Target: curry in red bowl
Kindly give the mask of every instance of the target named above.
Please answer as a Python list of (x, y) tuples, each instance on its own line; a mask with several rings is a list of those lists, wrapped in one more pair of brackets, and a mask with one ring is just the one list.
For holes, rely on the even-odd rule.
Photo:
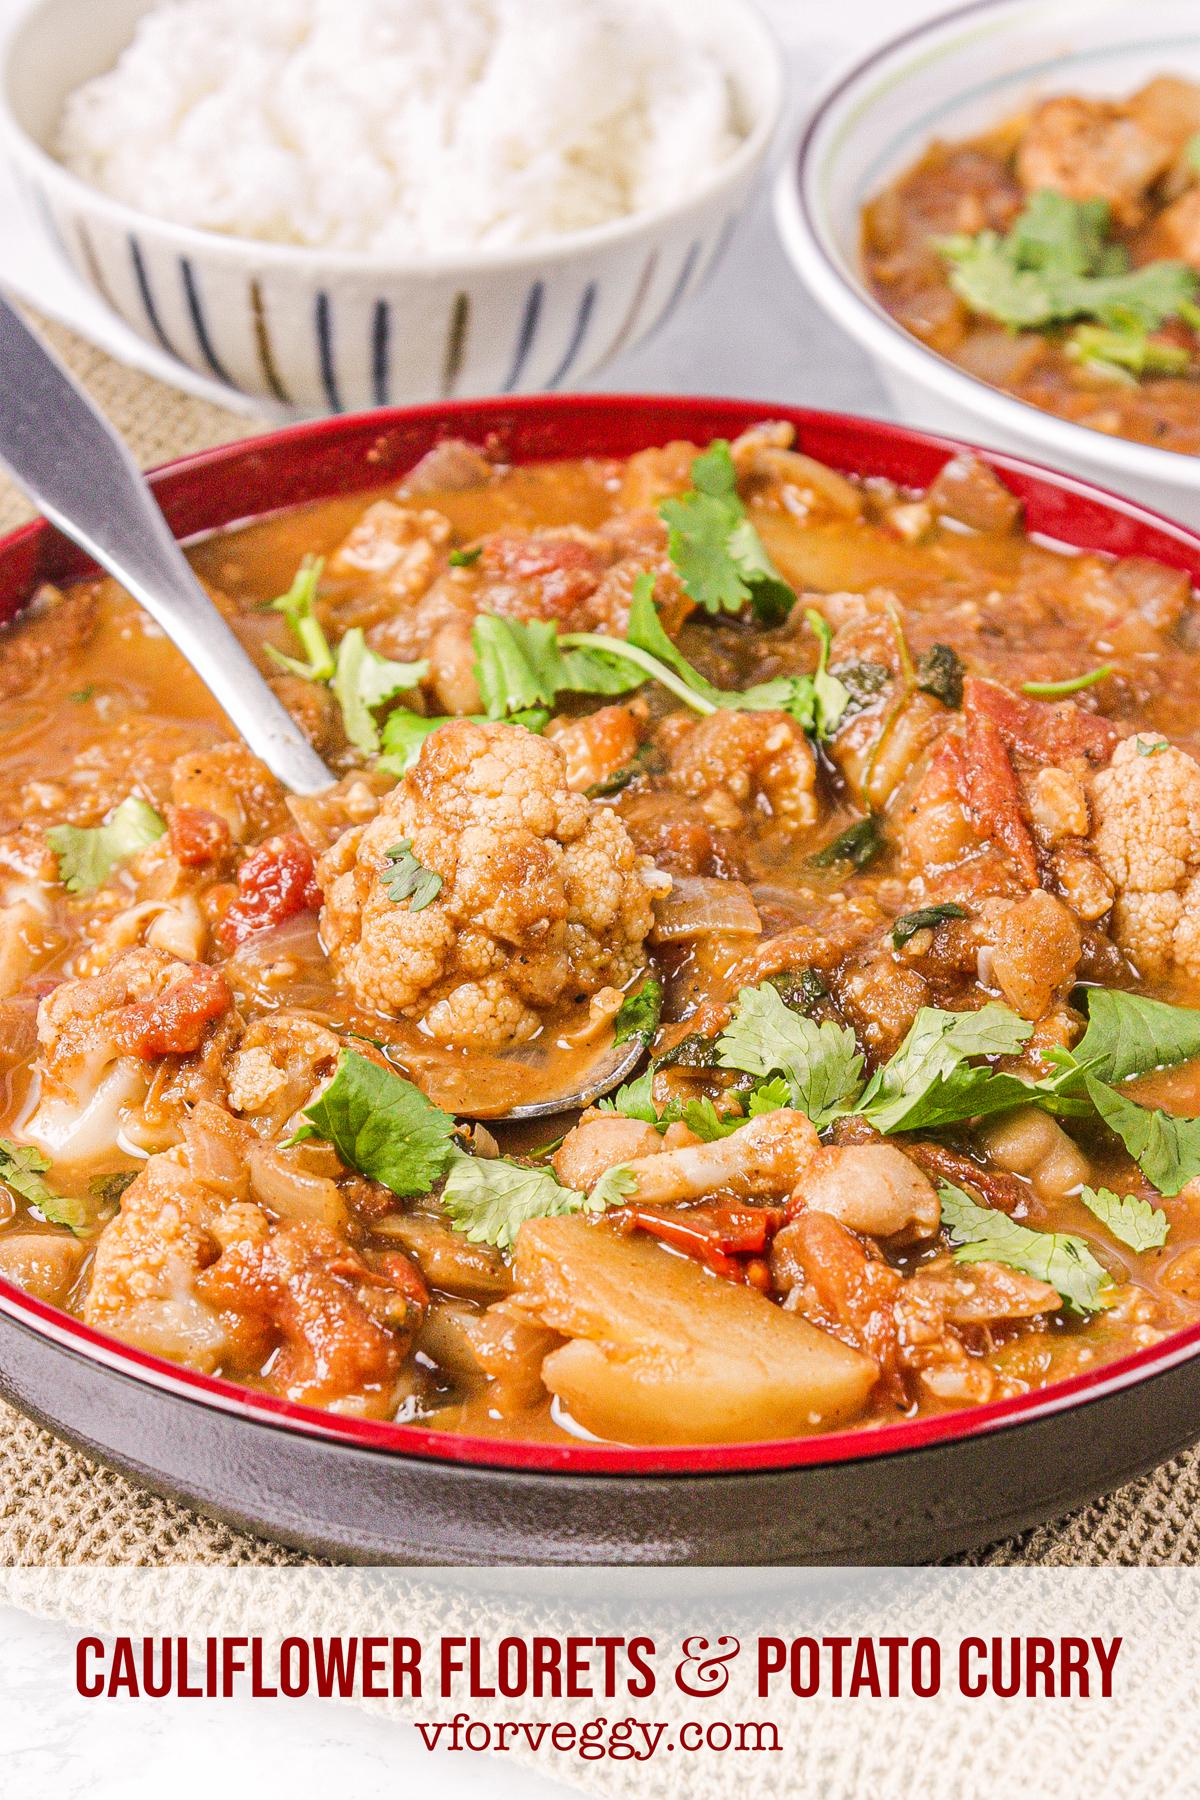
[[(500, 443), (444, 441), (397, 484), (290, 509), (196, 545), (196, 568), (339, 777), (325, 795), (290, 799), (229, 733), (198, 681), (134, 605), (107, 581), (44, 588), (0, 640), (0, 1138), (0, 1275), (130, 1345), (292, 1402), (485, 1437), (657, 1445), (791, 1438), (1010, 1399), (1142, 1348), (1199, 1319), (1200, 777), (1194, 721), (1195, 598), (1186, 572), (1143, 556), (1071, 552), (1025, 530), (1020, 499), (984, 464), (958, 455), (921, 492), (882, 476), (853, 479), (796, 450), (790, 426), (765, 424), (736, 437), (570, 461), (510, 465)], [(567, 1090), (614, 1035), (645, 1050), (620, 1089), (561, 1127), (502, 1124), (512, 1103)]]

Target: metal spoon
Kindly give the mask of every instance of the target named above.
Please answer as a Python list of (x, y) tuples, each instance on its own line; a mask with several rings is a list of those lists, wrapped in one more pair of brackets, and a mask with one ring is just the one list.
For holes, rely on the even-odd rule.
[[(125, 445), (64, 368), (0, 294), (0, 461), (48, 519), (114, 577), (157, 621), (198, 674), (249, 746), (285, 786), (297, 794), (313, 793), (332, 785), (334, 779), (201, 587)], [(640, 1039), (603, 1052), (573, 1092), (518, 1105), (493, 1116), (508, 1121), (532, 1120), (581, 1109), (625, 1080), (645, 1053)], [(463, 1116), (490, 1116), (467, 1107)]]
[(248, 746), (289, 790), (299, 794), (316, 793), (335, 780), (200, 585), (126, 447), (75, 381), (0, 295), (0, 461), (45, 516), (121, 584), (159, 624), (203, 681)]
[[(502, 1113), (492, 1115), (492, 1122), (515, 1122), (538, 1119), (583, 1109), (615, 1088), (629, 1077), (645, 1055), (645, 1046), (639, 1037), (617, 1046), (610, 1045), (591, 1067), (574, 1092), (517, 1105)], [(487, 1114), (471, 1112), (469, 1116), (487, 1118)]]

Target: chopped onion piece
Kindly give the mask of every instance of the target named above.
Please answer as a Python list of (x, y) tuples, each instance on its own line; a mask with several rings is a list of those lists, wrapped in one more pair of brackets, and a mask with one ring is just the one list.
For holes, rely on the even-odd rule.
[(758, 936), (762, 932), (762, 921), (749, 889), (743, 882), (687, 875), (675, 879), (671, 893), (656, 904), (653, 938), (658, 943), (669, 943), (710, 935)]

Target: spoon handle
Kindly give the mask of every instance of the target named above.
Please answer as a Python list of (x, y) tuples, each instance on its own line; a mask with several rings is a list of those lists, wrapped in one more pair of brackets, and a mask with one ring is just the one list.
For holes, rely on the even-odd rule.
[(198, 582), (132, 457), (105, 418), (0, 294), (0, 460), (38, 508), (63, 533), (113, 576), (153, 617), (199, 675), (250, 748), (290, 790), (310, 794), (332, 785), (332, 776)]

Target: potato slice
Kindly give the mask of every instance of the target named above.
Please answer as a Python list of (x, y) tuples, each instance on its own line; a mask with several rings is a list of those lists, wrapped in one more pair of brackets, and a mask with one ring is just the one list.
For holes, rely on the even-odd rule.
[(542, 1379), (580, 1425), (603, 1438), (629, 1443), (702, 1443), (787, 1436), (846, 1421), (861, 1413), (878, 1375), (874, 1362), (752, 1290), (712, 1276), (693, 1261), (670, 1253), (643, 1236), (625, 1236), (576, 1216), (532, 1220), (522, 1227), (516, 1253), (516, 1305), (571, 1341), (545, 1358)]

